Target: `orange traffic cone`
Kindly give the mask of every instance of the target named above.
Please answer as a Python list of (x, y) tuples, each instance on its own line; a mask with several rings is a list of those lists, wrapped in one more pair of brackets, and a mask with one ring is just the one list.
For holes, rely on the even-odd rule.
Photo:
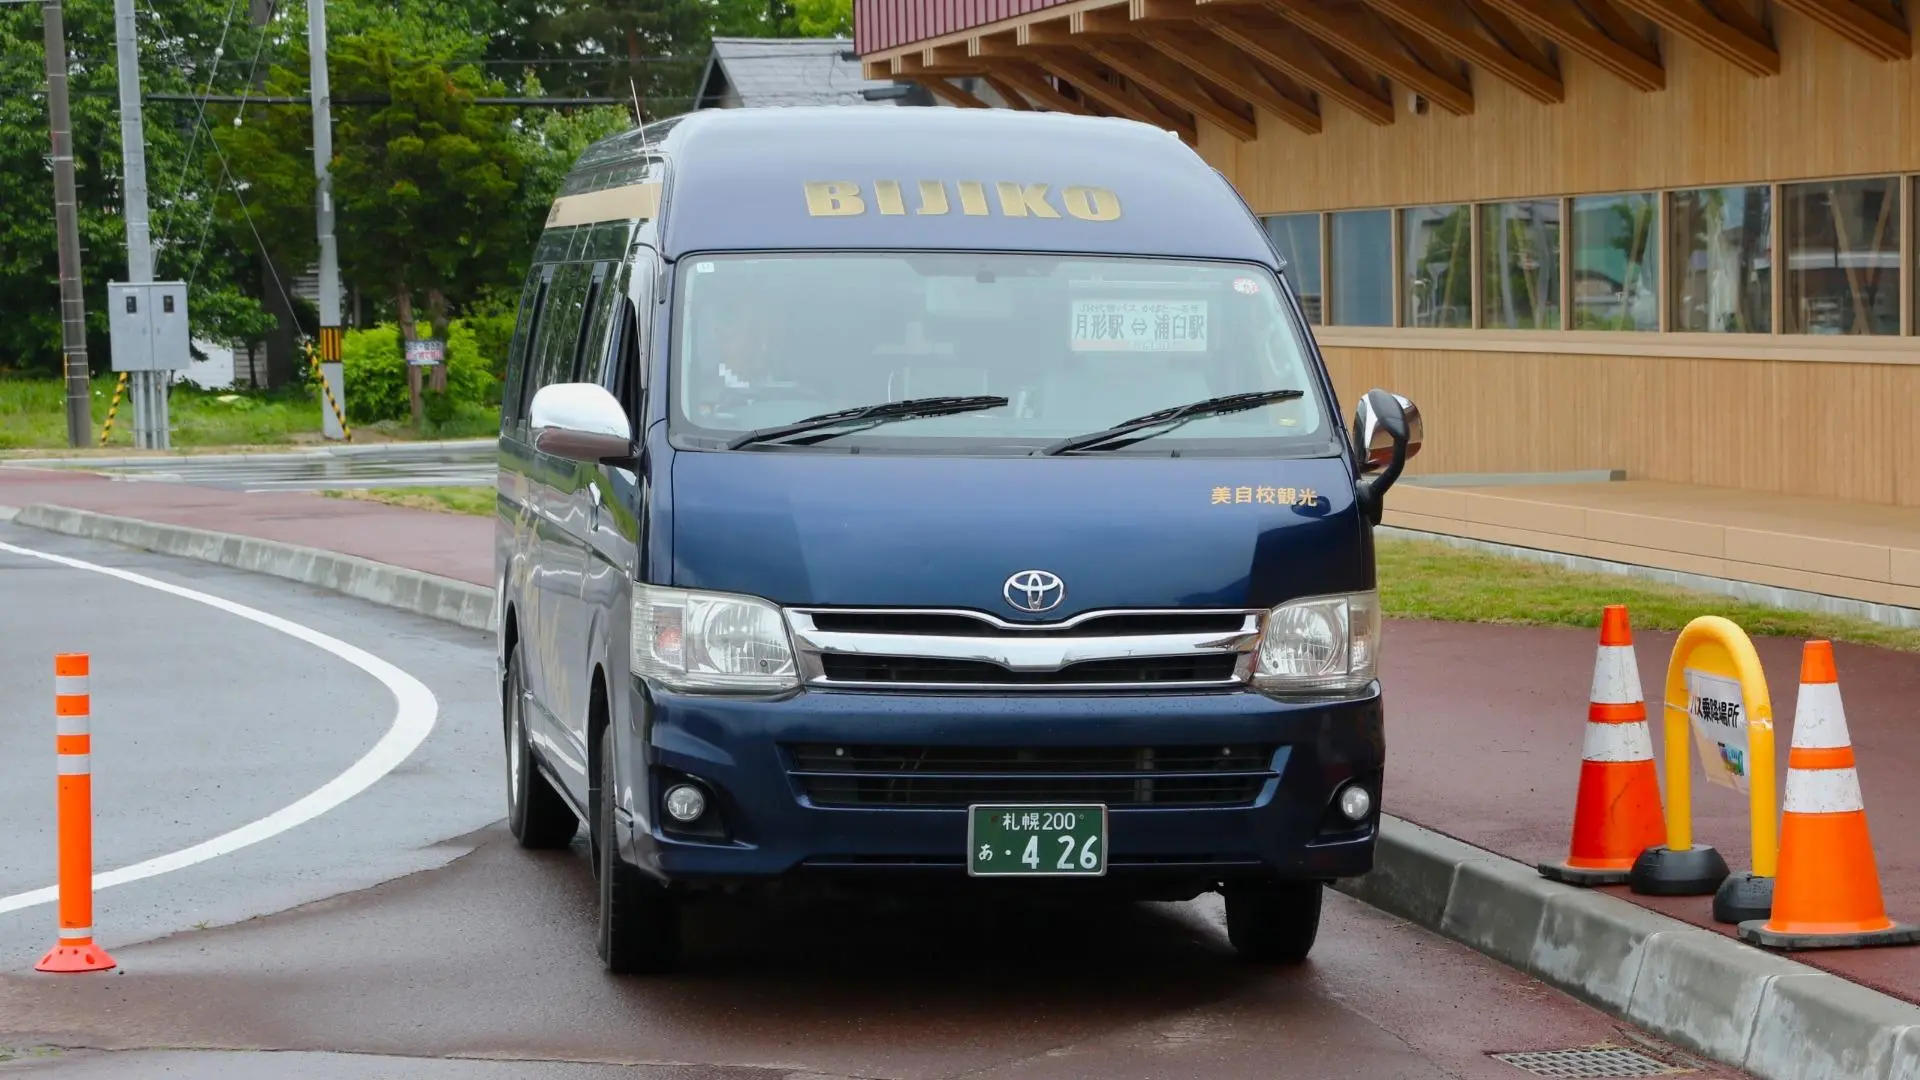
[(1593, 677), (1569, 856), (1564, 862), (1538, 864), (1539, 873), (1554, 881), (1583, 886), (1625, 883), (1638, 856), (1647, 848), (1665, 843), (1666, 834), (1659, 782), (1626, 606), (1605, 606)]
[(1738, 933), (1743, 940), (1777, 949), (1856, 947), (1920, 943), (1920, 929), (1894, 923), (1886, 913), (1830, 642), (1810, 641), (1804, 647), (1783, 810), (1779, 864), (1770, 919), (1741, 922)]

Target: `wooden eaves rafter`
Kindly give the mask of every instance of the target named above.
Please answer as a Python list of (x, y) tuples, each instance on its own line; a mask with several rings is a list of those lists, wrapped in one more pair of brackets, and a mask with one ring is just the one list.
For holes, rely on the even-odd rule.
[(1376, 79), (1353, 67), (1351, 59), (1322, 46), (1264, 8), (1254, 5), (1213, 2), (1195, 6), (1197, 24), (1255, 61), (1314, 91), (1322, 99), (1331, 99), (1378, 125), (1392, 124), (1395, 116), (1391, 100)]
[(1073, 42), (1082, 51), (1143, 90), (1149, 91), (1219, 128), (1241, 141), (1250, 141), (1258, 135), (1252, 105), (1232, 93), (1215, 93), (1198, 75), (1175, 62), (1138, 35), (1123, 4), (1105, 8), (1072, 13), (1066, 23)]
[(1668, 32), (1684, 38), (1718, 55), (1755, 76), (1778, 75), (1781, 69), (1780, 56), (1765, 27), (1743, 5), (1725, 0), (1614, 0), (1621, 6), (1635, 11)]
[(996, 37), (975, 38), (968, 47), (976, 56), (995, 66), (1008, 62), (1030, 64), (1071, 86), (1080, 98), (1116, 115), (1171, 130), (1189, 144), (1197, 143), (1197, 131), (1193, 120), (1181, 114), (1177, 108), (1157, 102), (1139, 90), (1108, 77), (1084, 51), (1076, 47), (1065, 24), (1042, 23), (1017, 26), (1012, 43)]
[(1780, 5), (1806, 17), (1840, 36), (1881, 60), (1908, 59), (1912, 54), (1911, 32), (1900, 12), (1889, 0), (1776, 0)]
[(1664, 90), (1667, 76), (1656, 48), (1612, 7), (1610, 0), (1589, 0), (1585, 7), (1570, 0), (1479, 0), (1481, 6), (1499, 12), (1518, 25), (1588, 60), (1642, 91)]
[[(1483, 0), (1366, 0), (1367, 4), (1411, 33), (1428, 39), (1444, 49), (1497, 76), (1544, 104), (1556, 104), (1564, 100), (1565, 92), (1557, 67), (1513, 22)], [(1544, 3), (1560, 3), (1566, 0), (1539, 0)]]
[(1432, 50), (1427, 50), (1433, 66), (1376, 14), (1365, 8), (1339, 9), (1324, 6), (1317, 0), (1266, 0), (1266, 5), (1299, 30), (1344, 53), (1456, 115), (1471, 115), (1474, 106), (1471, 86), (1458, 64)]

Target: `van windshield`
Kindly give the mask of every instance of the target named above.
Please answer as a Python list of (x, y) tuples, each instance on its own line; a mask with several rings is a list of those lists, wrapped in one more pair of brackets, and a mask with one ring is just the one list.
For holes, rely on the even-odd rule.
[(1303, 396), (1226, 415), (1195, 419), (1114, 454), (1225, 453), (1306, 456), (1335, 452), (1335, 435), (1305, 342), (1270, 270), (1252, 264), (1133, 258), (1006, 254), (833, 253), (698, 257), (681, 261), (672, 376), (672, 427), (693, 446), (720, 446), (738, 434), (837, 411), (914, 398), (989, 395), (1007, 398), (1006, 406), (958, 414), (900, 420), (823, 441), (810, 449), (826, 452), (885, 450), (1029, 453), (1065, 437), (1100, 430), (1140, 416), (1226, 394), (1298, 388)]

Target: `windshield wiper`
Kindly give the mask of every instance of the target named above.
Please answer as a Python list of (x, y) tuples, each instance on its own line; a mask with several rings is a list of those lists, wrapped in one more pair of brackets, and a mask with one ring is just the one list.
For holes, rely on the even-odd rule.
[[(735, 437), (725, 444), (727, 449), (738, 449), (752, 444), (770, 442), (794, 435), (859, 423), (859, 430), (898, 420), (937, 416), (989, 409), (1008, 405), (1009, 398), (994, 396), (943, 396), (910, 399), (847, 409), (810, 417), (788, 424), (752, 430)], [(847, 433), (849, 431), (833, 431), (803, 441), (807, 444)]]
[[(1071, 451), (1092, 448), (1115, 442), (1125, 436), (1163, 425), (1170, 430), (1190, 420), (1231, 413), (1303, 397), (1304, 391), (1296, 389), (1281, 389), (1225, 395), (1163, 410), (1131, 419), (1109, 428), (1060, 440), (1038, 451), (1041, 455), (1055, 455)], [(1126, 444), (1164, 433), (1157, 431), (1130, 441)]]

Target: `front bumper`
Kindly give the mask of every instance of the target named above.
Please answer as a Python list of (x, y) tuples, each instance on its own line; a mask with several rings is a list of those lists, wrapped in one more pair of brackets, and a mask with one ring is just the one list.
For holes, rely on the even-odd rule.
[[(976, 795), (1006, 781), (1017, 784), (1026, 803), (1050, 781), (978, 765), (961, 780), (952, 764), (939, 767), (949, 786), (909, 771), (885, 774), (899, 783), (865, 784), (863, 796), (849, 797), (845, 786), (828, 793), (801, 774), (799, 747), (858, 752), (881, 746), (946, 756), (958, 750), (1047, 749), (1084, 758), (1088, 749), (1185, 748), (1197, 753), (1253, 752), (1265, 779), (1246, 782), (1230, 805), (1166, 806), (1128, 775), (1044, 772), (1081, 793), (1093, 786), (1109, 794), (1108, 879), (1166, 876), (1220, 880), (1242, 876), (1329, 879), (1357, 876), (1372, 868), (1384, 761), (1383, 706), (1379, 694), (1336, 703), (1284, 704), (1251, 692), (1112, 695), (928, 695), (806, 691), (781, 700), (735, 700), (670, 694), (637, 681), (630, 686), (632, 727), (621, 735), (619, 844), (628, 861), (661, 880), (699, 884), (807, 873), (898, 872), (964, 877), (968, 801), (1005, 801)], [(703, 836), (672, 828), (658, 808), (664, 787), (685, 776), (698, 780), (711, 795)], [(1356, 826), (1338, 813), (1335, 793), (1349, 781), (1363, 784), (1372, 796), (1373, 812)], [(883, 803), (900, 791), (920, 792), (904, 798), (951, 802), (951, 809)]]

